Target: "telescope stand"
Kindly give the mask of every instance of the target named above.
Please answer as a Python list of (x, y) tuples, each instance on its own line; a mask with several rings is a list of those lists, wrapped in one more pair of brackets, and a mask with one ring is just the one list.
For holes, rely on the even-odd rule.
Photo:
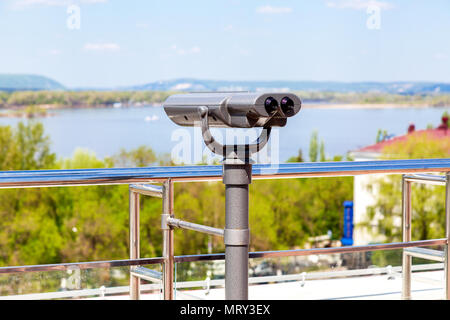
[(251, 183), (252, 167), (250, 156), (262, 149), (266, 144), (270, 136), (271, 127), (263, 128), (262, 133), (255, 142), (244, 145), (223, 145), (217, 142), (209, 131), (208, 116), (208, 109), (205, 107), (200, 107), (198, 111), (202, 120), (202, 136), (207, 147), (214, 153), (224, 156), (223, 167), (223, 182), (226, 188), (225, 193), (226, 202), (224, 239), (225, 249), (225, 296), (226, 300), (248, 300), (248, 258), (250, 233), (249, 232), (249, 184)]
[(225, 298), (228, 300), (248, 300), (248, 263), (249, 241), (249, 185), (251, 182), (251, 172), (252, 166), (249, 162), (244, 164), (226, 163), (231, 161), (225, 159), (223, 166), (223, 182), (226, 188), (225, 192), (226, 204), (224, 240), (225, 246)]

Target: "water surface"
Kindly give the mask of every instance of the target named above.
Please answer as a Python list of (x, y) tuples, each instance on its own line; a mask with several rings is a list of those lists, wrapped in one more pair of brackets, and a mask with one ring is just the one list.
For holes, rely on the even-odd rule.
[[(93, 151), (101, 158), (115, 154), (122, 148), (132, 149), (142, 145), (147, 145), (151, 147), (158, 153), (169, 153), (178, 142), (171, 140), (172, 132), (180, 128), (169, 120), (161, 107), (147, 106), (143, 107), (51, 110), (54, 116), (36, 119), (44, 124), (46, 133), (50, 136), (53, 150), (60, 157), (69, 157), (78, 146)], [(308, 153), (310, 138), (313, 131), (318, 130), (319, 139), (324, 141), (327, 156), (344, 155), (348, 152), (374, 143), (378, 129), (387, 130), (389, 134), (398, 135), (405, 134), (409, 124), (414, 123), (417, 129), (425, 129), (428, 124), (438, 125), (443, 112), (450, 108), (412, 108), (372, 109), (317, 109), (303, 108), (298, 115), (288, 120), (287, 126), (279, 130), (280, 151), (279, 156), (281, 162), (298, 153), (298, 148), (302, 149), (306, 161)], [(15, 118), (0, 118), (0, 125), (13, 124), (26, 120)], [(186, 129), (193, 133), (194, 129)]]

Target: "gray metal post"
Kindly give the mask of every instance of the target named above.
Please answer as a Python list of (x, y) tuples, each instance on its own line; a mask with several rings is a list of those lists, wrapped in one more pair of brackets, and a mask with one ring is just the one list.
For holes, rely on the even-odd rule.
[(450, 256), (449, 258), (450, 234), (450, 172), (446, 172), (446, 186), (445, 207), (446, 225), (445, 230), (445, 234), (447, 241), (444, 251), (445, 255), (445, 267), (444, 265), (445, 273), (445, 299), (450, 300), (450, 269), (449, 262)]
[(162, 221), (163, 237), (163, 255), (164, 259), (163, 272), (163, 294), (165, 300), (174, 300), (173, 280), (174, 282), (174, 249), (173, 228), (167, 225), (165, 222), (164, 216), (169, 217), (173, 217), (173, 209), (174, 205), (173, 200), (173, 182), (169, 179), (164, 182), (163, 187), (163, 217)]
[[(130, 259), (140, 259), (140, 249), (139, 218), (139, 210), (140, 212), (139, 203), (139, 194), (134, 192), (130, 188), (129, 193), (129, 203), (130, 239)], [(134, 300), (138, 300), (140, 297), (140, 278), (130, 274), (130, 299)]]
[[(411, 221), (412, 223), (411, 214), (411, 182), (406, 180), (403, 175), (402, 180), (402, 224), (403, 242), (407, 242), (411, 241)], [(402, 298), (407, 300), (411, 299), (411, 277), (412, 257), (403, 250), (402, 261)]]
[(248, 262), (249, 240), (249, 185), (251, 182), (251, 173), (252, 165), (248, 163), (246, 164), (235, 164), (233, 160), (225, 159), (223, 166), (223, 182), (226, 187), (225, 195), (226, 199), (225, 228), (224, 234), (225, 252), (225, 298), (228, 300), (248, 300)]

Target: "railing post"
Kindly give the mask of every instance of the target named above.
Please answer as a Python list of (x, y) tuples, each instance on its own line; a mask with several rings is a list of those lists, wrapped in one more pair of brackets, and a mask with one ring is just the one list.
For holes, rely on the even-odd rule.
[[(139, 194), (129, 189), (129, 204), (130, 236), (130, 259), (140, 259), (140, 244), (139, 221), (140, 221), (139, 217), (140, 213), (139, 202)], [(138, 300), (140, 297), (140, 279), (130, 273), (130, 299), (134, 300)]]
[[(403, 242), (407, 242), (411, 241), (411, 182), (406, 180), (404, 174), (402, 177), (402, 230)], [(402, 257), (402, 298), (407, 300), (411, 299), (411, 275), (412, 257), (403, 250)]]
[(445, 212), (446, 222), (445, 231), (445, 235), (447, 242), (445, 246), (445, 250), (444, 254), (445, 258), (445, 264), (444, 268), (445, 276), (444, 274), (445, 280), (445, 299), (450, 300), (450, 275), (449, 258), (450, 251), (449, 253), (450, 237), (450, 172), (446, 172), (446, 184), (445, 207)]
[[(162, 218), (163, 240), (163, 256), (164, 260), (163, 273), (163, 292), (164, 300), (173, 300), (174, 296), (173, 284), (174, 270), (174, 253), (173, 232), (173, 228), (166, 224), (166, 219)], [(173, 187), (173, 183), (170, 178), (164, 182), (163, 187), (163, 216), (173, 217), (173, 212), (174, 202)]]

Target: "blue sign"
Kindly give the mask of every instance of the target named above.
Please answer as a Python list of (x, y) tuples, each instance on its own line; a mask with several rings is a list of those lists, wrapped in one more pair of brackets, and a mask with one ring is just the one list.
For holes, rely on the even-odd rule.
[(353, 201), (346, 201), (343, 203), (344, 207), (344, 229), (343, 236), (341, 240), (342, 245), (346, 246), (353, 245), (353, 226), (354, 228), (353, 219)]

